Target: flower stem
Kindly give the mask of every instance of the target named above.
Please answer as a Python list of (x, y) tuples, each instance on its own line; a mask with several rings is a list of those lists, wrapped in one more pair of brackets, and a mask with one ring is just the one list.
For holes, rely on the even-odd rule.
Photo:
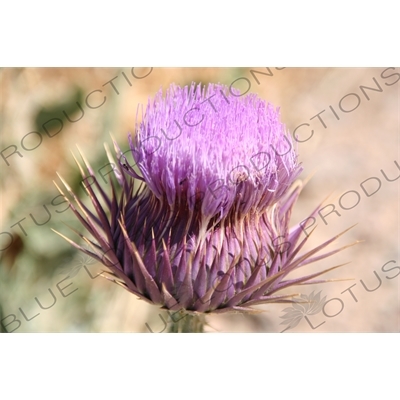
[(169, 328), (169, 333), (204, 333), (205, 316), (201, 314), (192, 315), (194, 314), (189, 314), (184, 311), (180, 311), (175, 313), (173, 319), (171, 316), (172, 322)]

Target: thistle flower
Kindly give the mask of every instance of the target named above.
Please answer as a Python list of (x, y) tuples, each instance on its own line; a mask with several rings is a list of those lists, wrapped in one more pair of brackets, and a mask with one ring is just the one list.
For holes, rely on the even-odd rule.
[(161, 89), (149, 103), (140, 122), (136, 123), (135, 136), (129, 135), (130, 152), (136, 164), (130, 165), (126, 156), (114, 140), (117, 164), (106, 147), (110, 162), (117, 166), (114, 170), (116, 181), (110, 179), (111, 193), (107, 194), (97, 181), (93, 169), (82, 155), (87, 172), (78, 164), (84, 179), (94, 183), (85, 187), (94, 206), (94, 213), (74, 195), (66, 182), (60, 178), (79, 207), (70, 202), (71, 208), (93, 239), (88, 238), (78, 233), (87, 246), (82, 246), (62, 236), (77, 248), (100, 262), (110, 270), (105, 277), (117, 283), (140, 298), (165, 309), (199, 313), (235, 311), (250, 311), (253, 305), (271, 302), (289, 302), (293, 295), (279, 294), (282, 289), (295, 285), (323, 282), (314, 278), (336, 267), (291, 280), (286, 276), (294, 270), (338, 252), (344, 248), (313, 257), (321, 250), (336, 239), (339, 235), (304, 254), (299, 254), (308, 238), (301, 239), (303, 228), (299, 225), (289, 229), (289, 221), (292, 209), (303, 186), (296, 180), (301, 170), (291, 138), (280, 121), (279, 110), (253, 94), (243, 96), (237, 91), (219, 84), (211, 84), (206, 87), (194, 84), (182, 88), (171, 84), (164, 97)]

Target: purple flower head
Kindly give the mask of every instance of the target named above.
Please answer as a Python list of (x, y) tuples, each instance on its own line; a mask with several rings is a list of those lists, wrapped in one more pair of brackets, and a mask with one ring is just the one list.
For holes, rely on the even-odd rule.
[(252, 210), (261, 210), (276, 203), (288, 189), (300, 171), (290, 135), (286, 134), (284, 125), (280, 122), (278, 110), (252, 93), (242, 98), (238, 92), (220, 84), (211, 84), (207, 87), (193, 84), (189, 87), (170, 86), (164, 98), (162, 90), (158, 92), (153, 100), (149, 102), (142, 122), (137, 124), (135, 140), (131, 140), (132, 153), (143, 178), (151, 190), (158, 199), (165, 198), (170, 207), (177, 203), (188, 206), (193, 211), (197, 205), (201, 205), (202, 216), (211, 218), (217, 215), (221, 220), (234, 208), (241, 216)]
[(290, 300), (294, 295), (281, 295), (278, 291), (294, 285), (322, 282), (313, 279), (331, 269), (290, 280), (288, 274), (298, 268), (336, 253), (342, 249), (313, 257), (318, 252), (336, 239), (339, 235), (304, 254), (300, 253), (309, 236), (301, 239), (302, 225), (288, 228), (292, 208), (301, 191), (301, 183), (294, 181), (300, 172), (296, 153), (275, 108), (252, 93), (244, 97), (222, 85), (210, 85), (206, 88), (193, 84), (189, 87), (170, 86), (164, 98), (161, 91), (150, 101), (134, 136), (129, 136), (130, 150), (137, 165), (131, 165), (114, 140), (118, 164), (109, 153), (110, 162), (118, 166), (114, 171), (118, 188), (114, 180), (110, 179), (111, 190), (108, 195), (97, 181), (93, 170), (84, 158), (88, 173), (78, 164), (85, 180), (89, 178), (93, 185), (85, 185), (93, 206), (91, 210), (75, 196), (67, 184), (63, 182), (77, 204), (78, 208), (60, 191), (70, 203), (71, 208), (92, 238), (88, 238), (79, 233), (85, 244), (81, 245), (65, 238), (80, 250), (99, 261), (110, 270), (107, 277), (141, 298), (166, 309), (204, 313), (208, 312), (247, 311), (255, 304)]

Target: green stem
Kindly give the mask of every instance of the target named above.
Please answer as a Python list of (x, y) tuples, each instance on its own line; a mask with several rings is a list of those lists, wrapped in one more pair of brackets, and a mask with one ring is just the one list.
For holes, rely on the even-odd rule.
[(170, 316), (172, 321), (169, 328), (169, 333), (204, 333), (205, 317), (203, 314), (197, 314), (195, 315), (186, 313), (185, 311), (179, 311)]

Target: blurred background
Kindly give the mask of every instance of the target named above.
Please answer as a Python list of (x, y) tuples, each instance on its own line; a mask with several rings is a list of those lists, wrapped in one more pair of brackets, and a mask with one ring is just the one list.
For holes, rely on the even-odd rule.
[(207, 332), (279, 332), (289, 327), (288, 332), (399, 332), (400, 326), (399, 282), (400, 260), (400, 68), (276, 68), (255, 67), (247, 68), (10, 68), (0, 69), (0, 176), (1, 180), (0, 247), (0, 330), (20, 332), (158, 332), (165, 328), (159, 314), (167, 319), (166, 314), (97, 275), (102, 267), (77, 251), (50, 230), (55, 229), (72, 237), (64, 223), (79, 228), (71, 211), (67, 209), (52, 181), (59, 182), (56, 172), (60, 173), (82, 199), (86, 199), (71, 151), (77, 154), (77, 144), (97, 171), (108, 163), (103, 143), (111, 144), (110, 131), (116, 137), (122, 149), (127, 149), (127, 132), (133, 132), (138, 104), (144, 104), (161, 87), (165, 89), (173, 82), (180, 84), (219, 82), (255, 93), (280, 108), (282, 120), (290, 131), (297, 134), (299, 156), (304, 168), (301, 179), (312, 177), (303, 190), (292, 217), (293, 225), (305, 219), (324, 199), (327, 206), (315, 220), (316, 229), (305, 249), (311, 249), (353, 225), (358, 224), (330, 246), (331, 250), (358, 240), (364, 241), (327, 259), (303, 268), (302, 274), (349, 262), (346, 266), (330, 272), (327, 278), (347, 280), (291, 289), (287, 292), (307, 296), (318, 293), (328, 302), (315, 314), (291, 319), (285, 326), (283, 317), (294, 309), (289, 305), (279, 304), (258, 306), (260, 313), (249, 315), (209, 315)]

